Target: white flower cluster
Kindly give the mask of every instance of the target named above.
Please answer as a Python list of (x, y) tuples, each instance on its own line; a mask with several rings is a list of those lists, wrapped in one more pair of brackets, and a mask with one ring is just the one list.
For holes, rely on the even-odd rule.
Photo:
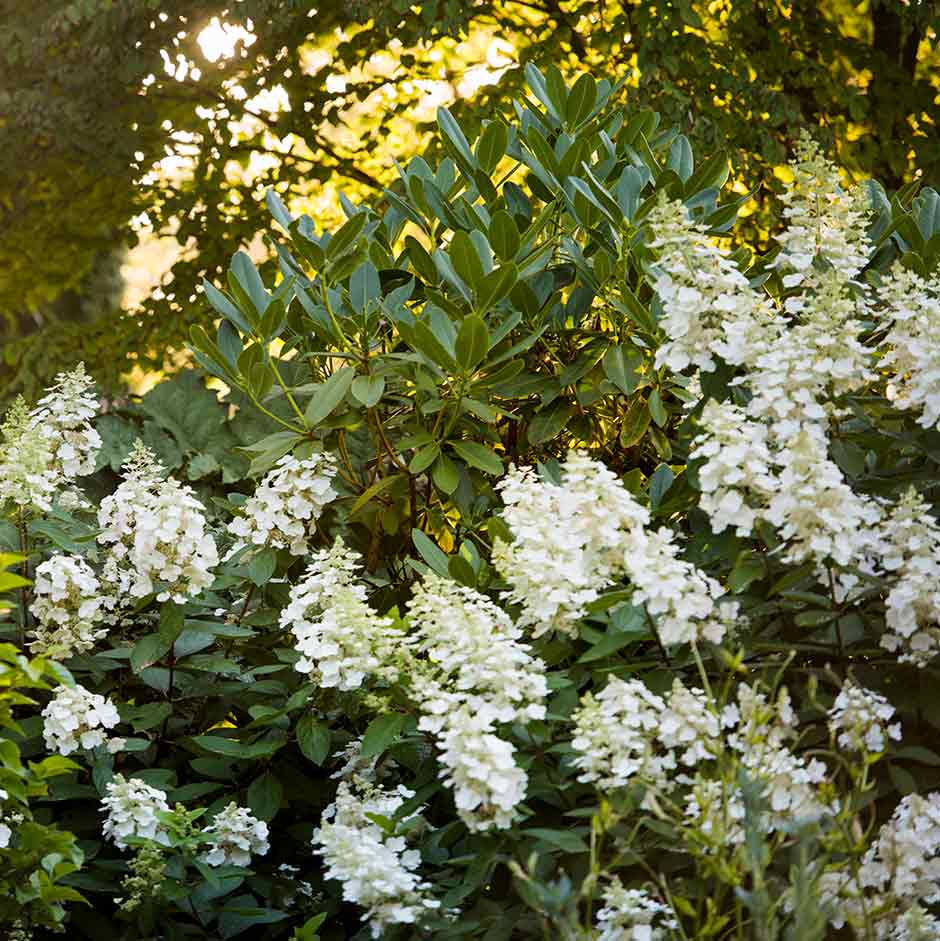
[(97, 453), (101, 446), (101, 438), (90, 422), (99, 409), (97, 399), (92, 392), (93, 382), (85, 371), (82, 363), (71, 372), (59, 374), (34, 409), (29, 410), (22, 399), (17, 400), (8, 412), (1, 430), (3, 441), (0, 459), (0, 503), (8, 501), (23, 509), (48, 511), (59, 492), (78, 477), (94, 472)]
[(289, 603), (282, 611), (280, 622), (281, 628), (290, 628), (296, 639), (295, 647), (302, 656), (294, 668), (312, 676), (320, 686), (348, 690), (359, 688), (368, 674), (391, 681), (397, 677), (396, 655), (403, 633), (389, 618), (377, 616), (367, 603), (366, 587), (356, 582), (361, 558), (338, 538), (331, 549), (319, 551), (313, 555), (302, 580), (291, 589)]
[(866, 236), (866, 224), (869, 210), (862, 192), (845, 192), (837, 168), (821, 154), (818, 144), (804, 130), (796, 149), (796, 159), (789, 164), (793, 178), (785, 187), (781, 198), (788, 227), (778, 239), (782, 250), (775, 260), (775, 266), (789, 273), (784, 275), (784, 286), (790, 288), (809, 282), (814, 283), (825, 274), (814, 268), (814, 263), (821, 254), (827, 265), (844, 280), (854, 279), (866, 264), (872, 250)]
[(202, 857), (203, 861), (212, 867), (225, 865), (244, 867), (250, 865), (252, 854), (265, 855), (270, 847), (268, 840), (268, 825), (251, 814), (249, 810), (232, 802), (216, 814), (211, 824), (203, 830), (203, 835), (210, 841), (210, 848)]
[(124, 479), (113, 494), (102, 500), (98, 514), (100, 533), (97, 540), (108, 549), (110, 565), (106, 564), (103, 574), (118, 595), (139, 598), (155, 592), (159, 601), (173, 600), (181, 603), (198, 594), (214, 582), (213, 568), (218, 562), (216, 543), (208, 531), (204, 509), (195, 497), (191, 488), (165, 476), (165, 472), (149, 450), (139, 440), (124, 467)]
[(577, 620), (584, 615), (584, 609), (622, 570), (624, 527), (646, 522), (646, 515), (612, 472), (580, 452), (572, 452), (563, 466), (564, 481), (561, 485), (539, 479), (531, 468), (513, 468), (497, 485), (504, 503), (503, 516), (515, 539), (509, 544), (494, 540), (493, 564), (512, 586), (506, 600), (523, 605), (519, 624), (533, 628), (535, 638), (553, 629), (574, 635)]
[(917, 422), (925, 428), (935, 428), (940, 422), (940, 286), (935, 279), (929, 283), (898, 263), (885, 278), (879, 293), (894, 322), (883, 344), (885, 351), (883, 364), (893, 370), (894, 378), (887, 388), (887, 396), (901, 409), (922, 409)]
[(733, 625), (738, 605), (717, 601), (724, 593), (719, 584), (681, 558), (671, 529), (649, 530), (649, 512), (638, 503), (617, 478), (603, 465), (574, 450), (562, 466), (563, 484), (539, 480), (530, 468), (512, 469), (499, 485), (506, 507), (503, 513), (515, 539), (510, 545), (495, 540), (493, 564), (512, 586), (505, 598), (524, 607), (519, 624), (533, 627), (536, 638), (552, 628), (573, 634), (586, 606), (614, 579), (626, 575), (636, 588), (635, 601), (646, 604), (649, 615), (656, 619), (661, 642), (668, 645), (686, 643), (703, 637), (717, 643)]
[(24, 400), (18, 397), (7, 413), (0, 431), (2, 438), (2, 452), (0, 456), (0, 503), (10, 503), (22, 510), (49, 511), (60, 483), (56, 474), (51, 470), (52, 460), (51, 442), (40, 427), (33, 424)]
[(617, 878), (603, 890), (602, 896), (603, 906), (597, 913), (593, 941), (668, 941), (680, 927), (670, 906), (654, 898), (646, 890), (625, 888)]
[(43, 735), (47, 748), (66, 756), (80, 749), (90, 750), (102, 746), (112, 753), (119, 751), (124, 745), (124, 740), (109, 737), (106, 732), (117, 725), (120, 720), (117, 710), (111, 701), (77, 684), (73, 687), (59, 686), (53, 690), (53, 697), (43, 710)]
[(543, 665), (520, 640), (523, 633), (502, 610), (479, 593), (429, 573), (416, 588), (408, 606), (409, 620), (417, 629), (407, 642), (413, 653), (420, 658), (413, 670), (412, 691), (422, 710), (418, 728), (435, 734), (440, 748), (440, 760), (446, 771), (445, 781), (453, 788), (458, 813), (470, 830), (511, 827), (516, 807), (525, 798), (526, 774), (514, 762), (512, 746), (495, 733), (498, 725), (544, 718), (547, 687)]
[(112, 839), (118, 848), (126, 848), (128, 838), (150, 839), (165, 846), (170, 844), (168, 832), (157, 817), (159, 813), (169, 811), (165, 792), (149, 785), (137, 778), (126, 779), (118, 773), (107, 785), (106, 796), (101, 800), (106, 812), (103, 830), (105, 837)]
[(439, 908), (440, 903), (428, 896), (429, 884), (421, 880), (417, 872), (420, 862), (419, 851), (407, 849), (406, 837), (399, 835), (388, 835), (369, 815), (393, 819), (405, 801), (414, 794), (402, 786), (393, 791), (380, 789), (363, 781), (353, 783), (343, 780), (338, 787), (335, 801), (324, 812), (320, 827), (313, 832), (313, 844), (326, 863), (326, 877), (339, 880), (343, 886), (343, 899), (365, 909), (373, 938), (379, 938), (390, 925), (417, 924), (429, 913)]
[[(917, 936), (910, 930), (918, 925), (923, 928), (937, 925), (937, 920), (922, 912), (921, 905), (936, 905), (940, 900), (940, 792), (924, 796), (910, 793), (899, 802), (890, 820), (885, 823), (863, 857), (856, 873), (831, 870), (822, 875), (820, 885), (834, 910), (833, 924), (839, 928), (846, 923), (861, 930), (874, 923), (874, 936), (879, 939), (903, 939)], [(928, 938), (937, 936), (927, 933), (920, 936)]]
[(879, 533), (882, 566), (887, 573), (897, 579), (885, 598), (885, 616), (887, 631), (882, 635), (881, 645), (892, 651), (901, 650), (899, 660), (925, 666), (940, 652), (940, 528), (927, 505), (912, 488), (888, 513)]
[(851, 681), (846, 681), (828, 712), (830, 732), (838, 745), (848, 751), (877, 754), (885, 750), (887, 739), (901, 740), (901, 723), (888, 724), (896, 712), (886, 698)]
[(100, 435), (90, 424), (91, 419), (98, 413), (99, 403), (93, 392), (94, 381), (85, 373), (84, 364), (79, 364), (72, 372), (59, 374), (45, 396), (41, 397), (31, 415), (32, 421), (49, 436), (53, 454), (53, 468), (65, 482), (94, 472), (97, 454), (103, 444)]
[(686, 817), (700, 830), (717, 832), (732, 843), (744, 839), (741, 827), (729, 827), (729, 817), (736, 821), (743, 817), (743, 805), (738, 791), (721, 788), (714, 763), (723, 757), (758, 783), (770, 809), (763, 823), (768, 832), (786, 826), (795, 817), (817, 817), (828, 810), (817, 792), (826, 778), (826, 768), (819, 760), (806, 761), (791, 750), (790, 742), (796, 738), (796, 719), (784, 690), (771, 703), (764, 694), (743, 683), (737, 688), (737, 700), (720, 711), (702, 692), (685, 688), (677, 679), (668, 698), (655, 695), (638, 679), (624, 681), (613, 676), (596, 697), (588, 692), (574, 716), (575, 732), (571, 745), (576, 755), (572, 764), (581, 772), (579, 780), (608, 790), (636, 784), (646, 786), (643, 806), (655, 810), (657, 797), (688, 785), (691, 789), (686, 800)]
[(30, 608), (38, 623), (29, 646), (34, 653), (54, 656), (60, 659), (89, 650), (108, 632), (99, 626), (106, 616), (106, 601), (99, 581), (93, 569), (82, 557), (73, 555), (56, 555), (36, 566), (33, 589), (34, 601)]
[(336, 472), (335, 459), (329, 452), (320, 452), (302, 461), (289, 455), (282, 457), (266, 476), (243, 507), (243, 514), (235, 518), (229, 525), (229, 532), (239, 540), (232, 552), (246, 545), (286, 548), (295, 556), (305, 555), (309, 549), (308, 541), (316, 532), (316, 522), (325, 506), (338, 495), (331, 485)]
[(681, 202), (662, 199), (645, 218), (653, 237), (648, 246), (658, 251), (658, 263), (652, 270), (652, 285), (662, 303), (663, 315), (660, 323), (668, 338), (657, 351), (654, 365), (680, 372), (690, 365), (707, 372), (715, 368), (714, 355), (725, 342), (728, 323), (745, 323), (762, 320), (767, 316), (761, 309), (764, 305), (731, 259), (721, 251), (707, 234), (707, 226), (692, 220)]

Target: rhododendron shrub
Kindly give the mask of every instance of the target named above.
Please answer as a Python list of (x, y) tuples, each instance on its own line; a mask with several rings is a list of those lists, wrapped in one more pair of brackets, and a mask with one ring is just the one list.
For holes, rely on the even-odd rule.
[(685, 139), (649, 113), (633, 113), (610, 82), (583, 77), (572, 87), (529, 69), (532, 97), (470, 137), (446, 110), (439, 115), (441, 160), (412, 160), (376, 209), (343, 202), (348, 221), (328, 234), (269, 194), (282, 276), (266, 285), (244, 253), (235, 254), (225, 287), (202, 286), (215, 323), (191, 337), (198, 366), (127, 402), (99, 403), (90, 368), (65, 373), (37, 403), (16, 402), (2, 424), (0, 492), (6, 572), (0, 675), (0, 926), (11, 939), (63, 926), (77, 938), (565, 939), (572, 941), (773, 938), (929, 939), (940, 931), (940, 684), (940, 525), (937, 521), (938, 392), (940, 196), (910, 187), (889, 198), (876, 184), (851, 189), (809, 136), (796, 145), (772, 247), (762, 254), (736, 243), (726, 159), (695, 160)]

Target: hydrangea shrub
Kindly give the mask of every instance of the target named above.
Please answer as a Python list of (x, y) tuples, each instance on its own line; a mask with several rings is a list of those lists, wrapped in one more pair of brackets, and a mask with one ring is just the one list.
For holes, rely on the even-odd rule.
[(203, 286), (218, 324), (193, 332), (193, 354), (200, 366), (100, 415), (90, 376), (78, 366), (34, 405), (16, 403), (2, 425), (0, 495), (10, 556), (0, 667), (0, 921), (9, 937), (26, 938), (63, 925), (77, 937), (576, 939), (930, 939), (940, 931), (940, 756), (937, 752), (940, 528), (936, 521), (938, 289), (931, 248), (940, 196), (849, 187), (808, 137), (797, 146), (774, 248), (761, 255), (733, 242), (739, 198), (722, 198), (729, 167), (721, 155), (697, 165), (684, 137), (620, 103), (618, 87), (583, 76), (572, 88), (530, 69), (531, 98), (515, 103), (515, 117), (471, 131), (440, 112), (440, 161), (412, 160), (378, 208), (345, 205), (347, 223), (324, 234), (269, 193), (282, 278), (265, 286), (245, 254), (235, 255), (226, 287)]

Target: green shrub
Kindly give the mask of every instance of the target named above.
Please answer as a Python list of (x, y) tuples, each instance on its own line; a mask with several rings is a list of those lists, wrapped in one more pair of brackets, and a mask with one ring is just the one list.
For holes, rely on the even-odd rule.
[[(3, 425), (0, 483), (10, 546), (28, 557), (8, 638), (44, 657), (37, 668), (9, 653), (24, 675), (55, 680), (41, 708), (22, 701), (6, 741), (50, 779), (47, 793), (29, 792), (29, 814), (69, 829), (45, 866), (69, 906), (69, 929), (79, 937), (426, 937), (508, 939), (934, 937), (940, 821), (934, 736), (940, 531), (933, 517), (940, 315), (934, 278), (940, 199), (933, 191), (847, 193), (809, 140), (800, 143), (786, 200), (788, 226), (770, 257), (726, 249), (743, 196), (721, 198), (729, 167), (721, 155), (697, 166), (687, 142), (648, 113), (623, 112), (609, 83), (584, 76), (571, 88), (530, 68), (531, 99), (517, 103), (514, 125), (488, 124), (472, 145), (446, 110), (439, 115), (445, 158), (436, 168), (414, 159), (378, 209), (349, 206), (343, 227), (321, 235), (270, 196), (283, 278), (265, 286), (245, 254), (234, 256), (226, 290), (204, 285), (220, 320), (216, 335), (193, 331), (194, 354), (213, 381), (189, 371), (97, 418), (89, 377), (76, 369), (33, 407), (18, 403)], [(62, 916), (38, 904), (5, 917), (39, 928)], [(0, 861), (24, 853), (24, 828), (17, 828)]]

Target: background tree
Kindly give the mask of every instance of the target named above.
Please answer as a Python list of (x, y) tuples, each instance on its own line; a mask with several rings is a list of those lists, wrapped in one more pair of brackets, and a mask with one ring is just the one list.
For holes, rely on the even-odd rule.
[[(216, 278), (239, 246), (263, 257), (264, 190), (273, 184), (290, 206), (316, 213), (319, 198), (341, 188), (352, 201), (376, 202), (396, 175), (392, 157), (404, 160), (424, 148), (434, 109), (425, 105), (465, 95), (474, 99), (472, 124), (497, 111), (495, 77), (503, 104), (521, 90), (523, 64), (554, 62), (569, 76), (586, 67), (628, 80), (635, 104), (653, 106), (707, 153), (734, 142), (736, 186), (742, 193), (774, 177), (800, 127), (811, 126), (850, 174), (860, 179), (873, 175), (895, 190), (919, 168), (929, 182), (938, 176), (936, 79), (932, 77), (938, 15), (934, 4), (871, 3), (681, 2), (407, 2), (310, 3), (305, 0), (246, 0), (235, 3), (162, 0), (85, 0), (69, 4), (1, 0), (0, 15), (0, 303), (8, 389), (40, 385), (53, 371), (83, 355), (112, 387), (136, 360), (151, 368), (171, 364), (191, 324), (212, 318), (196, 287), (203, 277)], [(128, 220), (143, 213), (155, 231), (173, 236), (181, 255), (142, 310), (119, 318), (113, 279), (105, 276), (137, 237)], [(750, 237), (766, 229), (773, 185), (757, 193)], [(216, 30), (217, 48), (208, 50), (198, 39), (214, 19), (251, 34)], [(215, 56), (228, 36), (228, 54)], [(333, 209), (320, 222), (337, 222)]]

